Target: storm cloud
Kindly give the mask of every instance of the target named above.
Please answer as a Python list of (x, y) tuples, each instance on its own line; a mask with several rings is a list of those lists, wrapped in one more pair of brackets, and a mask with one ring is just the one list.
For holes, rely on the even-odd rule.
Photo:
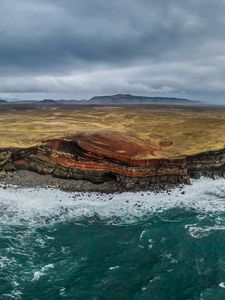
[(0, 95), (9, 97), (30, 98), (41, 98), (47, 95), (53, 95), (57, 98), (73, 98), (78, 99), (95, 95), (117, 93), (133, 93), (143, 95), (152, 95), (178, 96), (215, 102), (225, 103), (224, 93), (225, 89), (225, 0), (166, 0), (82, 0), (1, 0), (0, 5)]

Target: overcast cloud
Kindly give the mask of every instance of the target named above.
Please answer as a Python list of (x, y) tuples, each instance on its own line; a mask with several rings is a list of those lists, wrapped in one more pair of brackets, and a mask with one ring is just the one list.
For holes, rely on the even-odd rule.
[(40, 99), (45, 97), (81, 99), (97, 95), (116, 93), (130, 93), (153, 96), (174, 96), (205, 100), (210, 102), (225, 103), (225, 0), (84, 0), (0, 0), (0, 97)]

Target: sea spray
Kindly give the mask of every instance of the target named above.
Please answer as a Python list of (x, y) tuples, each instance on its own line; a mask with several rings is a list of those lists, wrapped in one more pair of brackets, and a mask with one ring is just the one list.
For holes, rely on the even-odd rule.
[(104, 194), (88, 193), (70, 193), (52, 189), (37, 189), (11, 187), (7, 189), (0, 188), (0, 204), (1, 208), (0, 217), (0, 223), (19, 225), (29, 223), (29, 225), (34, 224), (51, 223), (69, 220), (75, 221), (84, 218), (90, 218), (97, 217), (102, 220), (109, 221), (116, 218), (119, 223), (135, 222), (140, 218), (146, 217), (157, 212), (162, 212), (174, 208), (192, 209), (202, 213), (208, 213), (221, 212), (225, 211), (225, 203), (224, 199), (225, 191), (225, 179), (219, 179), (215, 180), (206, 178), (202, 178), (199, 180), (192, 180), (192, 184), (188, 185), (181, 189), (177, 188), (169, 192), (152, 193), (154, 192), (132, 193), (129, 192), (125, 193), (108, 195)]

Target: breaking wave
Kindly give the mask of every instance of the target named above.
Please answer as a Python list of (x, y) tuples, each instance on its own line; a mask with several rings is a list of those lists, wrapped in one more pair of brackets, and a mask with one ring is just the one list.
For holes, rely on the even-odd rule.
[(152, 192), (125, 193), (110, 195), (91, 193), (70, 193), (52, 189), (35, 189), (11, 187), (6, 189), (0, 188), (0, 224), (5, 224), (20, 225), (24, 224), (35, 225), (40, 225), (71, 220), (77, 221), (86, 218), (94, 218), (110, 222), (127, 223), (137, 222), (139, 218), (148, 217), (156, 213), (160, 213), (175, 208), (182, 208), (195, 211), (201, 214), (220, 213), (225, 211), (225, 179), (215, 179), (202, 178), (199, 180), (193, 180), (191, 184), (182, 188), (177, 188), (171, 191), (156, 194)]
[(225, 236), (225, 179), (212, 179), (202, 178), (198, 180), (193, 180), (191, 185), (158, 194), (147, 192), (106, 195), (91, 193), (69, 193), (52, 189), (23, 189), (16, 187), (0, 188), (0, 299), (13, 299), (17, 300), (32, 299), (44, 300), (51, 299), (74, 299), (74, 295), (79, 299), (153, 299), (180, 299), (184, 300), (197, 299), (206, 300), (225, 299), (225, 254), (224, 250)]

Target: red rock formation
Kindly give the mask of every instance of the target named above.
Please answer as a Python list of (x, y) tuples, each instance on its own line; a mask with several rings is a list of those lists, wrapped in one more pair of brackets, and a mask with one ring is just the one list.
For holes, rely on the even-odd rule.
[(63, 139), (53, 139), (45, 141), (40, 145), (36, 147), (28, 149), (11, 150), (11, 158), (4, 162), (3, 167), (5, 170), (20, 169), (31, 170), (39, 173), (50, 174), (57, 177), (79, 179), (87, 180), (96, 183), (100, 183), (112, 180), (118, 181), (126, 188), (148, 188), (150, 185), (162, 183), (167, 184), (187, 183), (191, 177), (198, 177), (202, 175), (212, 175), (217, 174), (222, 175), (225, 173), (224, 169), (225, 157), (224, 150), (211, 153), (206, 153), (180, 159), (140, 159), (139, 157), (154, 156), (154, 151), (158, 151), (163, 149), (157, 149), (120, 133), (108, 133), (103, 132), (91, 134), (79, 134)]

